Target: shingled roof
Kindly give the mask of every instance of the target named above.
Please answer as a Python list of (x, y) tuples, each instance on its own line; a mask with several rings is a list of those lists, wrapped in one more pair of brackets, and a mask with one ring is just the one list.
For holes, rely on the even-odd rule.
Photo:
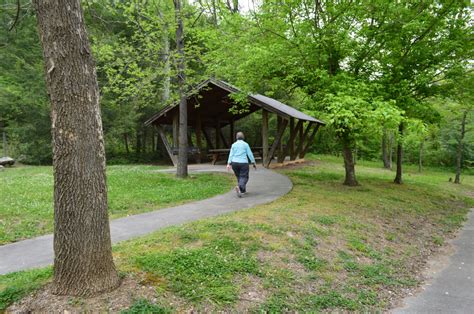
[[(229, 94), (242, 92), (238, 88), (224, 81), (213, 79), (208, 79), (200, 84), (189, 93), (187, 97), (188, 103), (188, 124), (194, 125), (194, 118), (193, 113), (198, 107), (204, 116), (202, 122), (204, 124), (215, 125), (215, 121), (219, 119), (223, 126), (233, 121), (240, 119), (249, 114), (261, 109), (274, 113), (285, 118), (293, 118), (304, 121), (325, 125), (325, 123), (277, 100), (260, 94), (252, 94), (248, 95), (248, 101), (250, 105), (247, 111), (243, 113), (235, 114), (230, 113), (229, 109), (234, 105), (232, 99), (229, 98)], [(150, 125), (155, 123), (162, 124), (171, 124), (173, 116), (179, 108), (178, 102), (167, 106), (155, 114), (144, 123)]]

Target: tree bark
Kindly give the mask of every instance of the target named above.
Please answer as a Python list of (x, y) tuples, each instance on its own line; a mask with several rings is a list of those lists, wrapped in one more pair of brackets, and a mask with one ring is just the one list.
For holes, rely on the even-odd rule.
[(185, 73), (184, 45), (183, 28), (183, 23), (181, 13), (181, 0), (173, 0), (175, 9), (175, 16), (177, 24), (176, 33), (176, 44), (178, 56), (178, 88), (180, 100), (179, 107), (179, 140), (177, 173), (177, 177), (184, 178), (188, 176), (188, 153), (187, 110), (187, 101), (185, 93), (185, 86), (186, 82)]
[(124, 144), (126, 151), (127, 154), (131, 153), (130, 152), (129, 147), (128, 134), (126, 133), (123, 134), (124, 138)]
[(33, 0), (37, 14), (39, 34), (43, 48), (46, 82), (51, 103), (54, 185), (54, 269), (53, 292), (62, 295), (89, 296), (112, 290), (119, 286), (120, 281), (113, 263), (108, 215), (104, 141), (99, 104), (99, 91), (97, 80), (95, 63), (92, 56), (79, 0)]
[(389, 137), (388, 148), (389, 158), (388, 156), (389, 164), (389, 168), (392, 169), (393, 167), (393, 154), (394, 148), (393, 150), (394, 142), (394, 132), (390, 131)]
[(403, 183), (402, 176), (402, 170), (403, 150), (403, 141), (404, 125), (402, 121), (399, 126), (399, 137), (397, 147), (397, 161), (396, 176), (394, 180), (394, 183), (398, 184), (402, 184)]
[(383, 165), (385, 169), (391, 169), (391, 159), (390, 161), (391, 154), (389, 153), (389, 149), (391, 149), (390, 142), (390, 140), (387, 140), (388, 135), (386, 130), (385, 129), (382, 138), (382, 155)]
[(162, 38), (163, 51), (163, 55), (164, 69), (163, 68), (164, 75), (163, 82), (162, 101), (165, 105), (167, 103), (170, 97), (170, 88), (171, 84), (170, 69), (170, 51), (168, 33), (167, 29), (167, 25), (165, 25), (165, 28), (163, 34), (164, 34)]
[(460, 138), (458, 142), (457, 150), (456, 155), (456, 174), (455, 178), (454, 183), (459, 184), (460, 184), (460, 179), (462, 167), (463, 144), (463, 142), (465, 134), (465, 127), (468, 111), (465, 111), (462, 118), (461, 123), (461, 127)]
[(349, 140), (344, 139), (342, 142), (343, 146), (343, 153), (345, 172), (345, 178), (344, 185), (353, 186), (357, 186), (359, 185), (356, 179), (355, 171), (355, 167), (354, 160), (351, 147)]

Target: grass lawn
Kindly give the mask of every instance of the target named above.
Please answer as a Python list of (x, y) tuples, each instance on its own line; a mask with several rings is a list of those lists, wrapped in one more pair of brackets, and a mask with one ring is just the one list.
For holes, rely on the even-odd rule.
[[(114, 247), (115, 260), (122, 274), (134, 278), (143, 285), (153, 287), (156, 292), (156, 301), (137, 300), (130, 313), (151, 309), (157, 312), (198, 310), (203, 311), (260, 311), (277, 312), (292, 311), (374, 311), (388, 309), (420, 281), (419, 272), (427, 258), (462, 225), (468, 210), (474, 203), (468, 196), (474, 189), (474, 176), (465, 176), (462, 186), (448, 183), (449, 174), (441, 170), (427, 170), (420, 174), (408, 166), (403, 186), (392, 184), (394, 173), (381, 169), (379, 163), (359, 162), (356, 169), (361, 186), (353, 188), (342, 186), (343, 174), (342, 160), (318, 155), (312, 165), (279, 170), (291, 178), (294, 184), (293, 191), (275, 202), (227, 215), (166, 229), (139, 239), (124, 242)], [(0, 301), (17, 299), (46, 281), (43, 275), (47, 269), (0, 276)], [(24, 282), (25, 273), (37, 279)]]
[[(232, 177), (222, 174), (198, 174), (189, 179), (184, 180), (176, 179), (173, 174), (169, 174), (156, 172), (160, 167), (139, 165), (141, 166), (108, 166), (107, 173), (110, 217), (115, 218), (140, 213), (196, 200), (205, 199), (217, 194), (223, 193), (231, 189)], [(53, 176), (51, 167), (26, 167), (8, 168), (0, 173), (2, 181), (0, 204), (0, 245), (52, 232), (53, 224)]]

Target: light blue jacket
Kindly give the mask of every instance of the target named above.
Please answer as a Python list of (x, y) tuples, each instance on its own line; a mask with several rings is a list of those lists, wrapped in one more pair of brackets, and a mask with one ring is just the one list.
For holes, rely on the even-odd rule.
[(238, 140), (234, 143), (233, 143), (230, 151), (228, 160), (228, 164), (231, 164), (232, 162), (241, 163), (248, 163), (248, 161), (247, 157), (250, 159), (251, 163), (255, 163), (255, 159), (251, 150), (249, 146), (245, 141), (241, 140)]

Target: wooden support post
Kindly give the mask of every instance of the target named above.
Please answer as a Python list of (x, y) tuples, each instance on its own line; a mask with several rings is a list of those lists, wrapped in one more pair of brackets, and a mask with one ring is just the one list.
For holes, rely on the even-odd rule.
[(262, 160), (264, 167), (268, 158), (269, 146), (268, 139), (269, 141), (268, 135), (269, 137), (268, 128), (268, 113), (269, 112), (264, 109), (262, 109), (262, 149), (263, 151), (262, 156)]
[(229, 137), (231, 145), (235, 140), (235, 127), (233, 119), (230, 124), (230, 132)]
[[(299, 134), (295, 131), (300, 127), (300, 124), (302, 124), (302, 121), (298, 121), (298, 122), (295, 127), (295, 125), (293, 125), (293, 129), (290, 129), (290, 136), (288, 142), (288, 144), (284, 150), (282, 154), (282, 155), (286, 157), (288, 154), (290, 157), (290, 161), (291, 159), (291, 148), (292, 146), (294, 151), (294, 144), (296, 137)], [(290, 126), (291, 124), (291, 119), (290, 121)]]
[(201, 163), (202, 153), (202, 140), (201, 129), (202, 127), (201, 116), (200, 112), (197, 112), (196, 119), (195, 131), (196, 135), (196, 144), (199, 151), (197, 155), (196, 161), (198, 164)]
[(220, 120), (217, 120), (215, 131), (215, 141), (216, 145), (215, 148), (218, 149), (219, 149), (221, 145), (220, 144), (221, 133)]
[(295, 153), (295, 159), (297, 155), (299, 158), (303, 158), (304, 157), (303, 150), (305, 146), (305, 143), (308, 137), (310, 130), (313, 125), (313, 123), (311, 122), (309, 122), (303, 134), (302, 138), (299, 143)]
[[(283, 140), (281, 140), (279, 145), (278, 146), (277, 157), (277, 161), (278, 163), (282, 163), (283, 162), (285, 157), (283, 153), (284, 152), (283, 145)], [(278, 116), (277, 117), (277, 128), (278, 132), (280, 132), (282, 125), (282, 117)]]
[(294, 139), (288, 142), (289, 148), (289, 153), (290, 159), (294, 154), (295, 146), (294, 148), (295, 131), (295, 120), (292, 116), (290, 119), (290, 139)]
[(275, 139), (269, 152), (266, 160), (264, 165), (265, 167), (269, 167), (270, 164), (276, 151), (276, 150), (280, 143), (285, 130), (288, 124), (288, 120), (284, 119), (286, 120), (283, 120), (282, 125)]
[(295, 160), (298, 156), (304, 144), (304, 130), (303, 121), (300, 120), (297, 125), (295, 131), (297, 133), (298, 141), (298, 145), (296, 149), (294, 150), (293, 155), (290, 156), (290, 160)]
[(230, 146), (223, 132), (222, 128), (220, 128), (219, 131), (222, 142), (225, 147), (225, 148), (229, 148)]
[(157, 128), (162, 140), (165, 147), (174, 166), (176, 167), (178, 162), (177, 158), (178, 157), (173, 154), (173, 150), (170, 145), (167, 138), (166, 139), (166, 135), (161, 125), (156, 125)]
[(320, 126), (320, 124), (316, 124), (315, 129), (314, 127), (313, 131), (301, 153), (300, 154), (300, 158), (304, 158), (305, 155), (307, 151), (311, 145), (318, 130)]
[(210, 135), (206, 128), (202, 128), (202, 132), (204, 136), (208, 146), (208, 149), (214, 149), (214, 146)]
[(179, 118), (178, 111), (173, 117), (173, 122), (172, 126), (173, 130), (172, 137), (172, 144), (174, 149), (177, 149), (179, 145)]

